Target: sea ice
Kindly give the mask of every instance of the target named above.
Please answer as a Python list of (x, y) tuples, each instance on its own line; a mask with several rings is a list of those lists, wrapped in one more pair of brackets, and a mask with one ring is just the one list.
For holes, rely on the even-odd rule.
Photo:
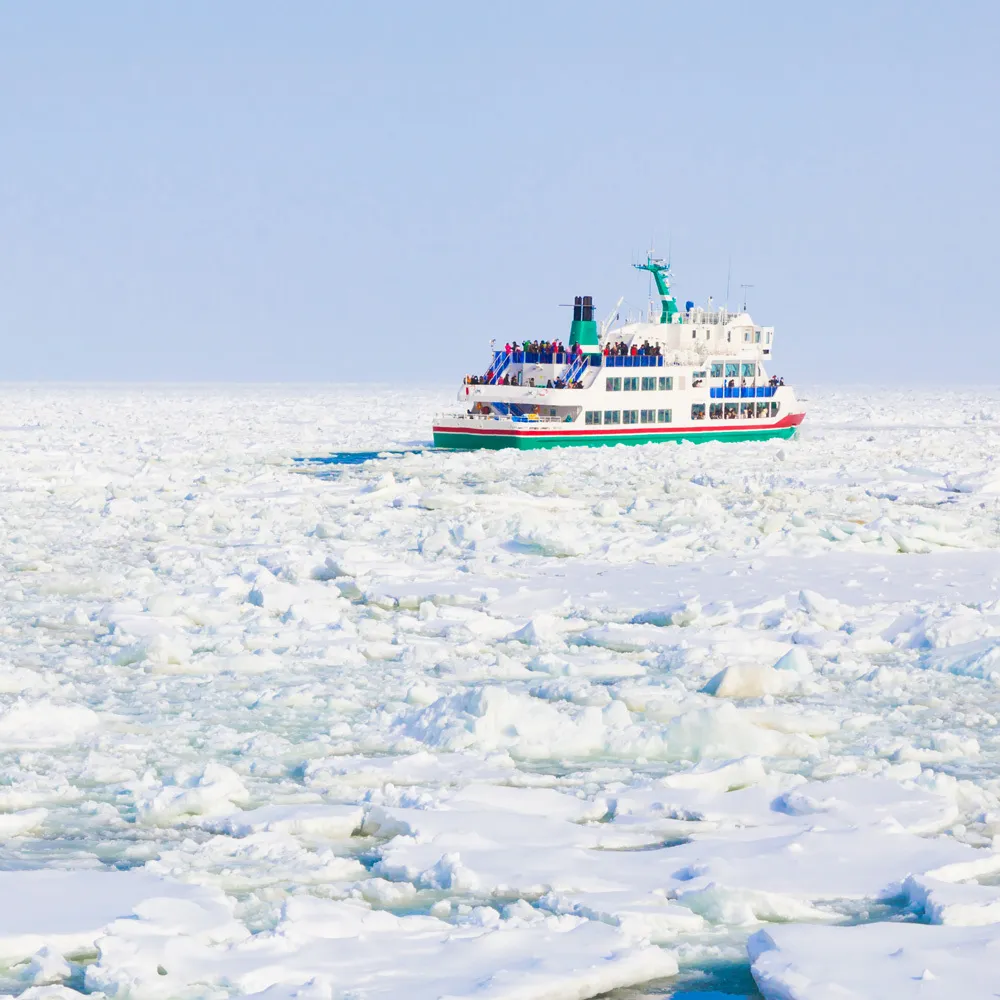
[(0, 871), (0, 896), (5, 902), (0, 908), (0, 961), (12, 963), (28, 959), (46, 949), (49, 955), (71, 956), (92, 951), (97, 940), (116, 919), (129, 917), (151, 901), (165, 905), (180, 903), (194, 907), (207, 919), (221, 925), (232, 926), (232, 905), (222, 893), (169, 881), (142, 873), (92, 870), (82, 871), (43, 870)]
[[(584, 997), (720, 959), (744, 961), (751, 933), (756, 974), (767, 996), (820, 996), (839, 985), (862, 996), (971, 996), (995, 944), (1000, 817), (1000, 508), (996, 490), (996, 391), (924, 393), (917, 421), (907, 392), (816, 391), (795, 441), (453, 454), (427, 449), (431, 419), (451, 393), (420, 387), (17, 387), (0, 397), (0, 537), (0, 894), (21, 904), (0, 914), (0, 992), (47, 1000), (74, 1000), (76, 987), (129, 996), (371, 996)], [(354, 464), (297, 461), (336, 450), (380, 455)]]
[(431, 1000), (444, 996), (496, 1000), (574, 1000), (677, 972), (677, 963), (668, 952), (634, 939), (602, 923), (571, 917), (546, 917), (531, 910), (527, 920), (517, 915), (505, 920), (494, 909), (475, 910), (467, 921), (456, 925), (431, 916), (398, 916), (357, 903), (295, 897), (286, 903), (277, 927), (250, 940), (221, 939), (216, 928), (192, 904), (158, 900), (140, 911), (138, 921), (117, 921), (99, 942), (99, 959), (86, 970), (87, 987), (113, 996), (132, 995), (167, 998), (191, 984), (234, 990), (236, 995), (267, 997), (402, 997)]
[(832, 927), (793, 925), (773, 926), (752, 935), (748, 947), (754, 977), (766, 1000), (832, 1000), (839, 997), (869, 1000), (933, 998), (937, 1000), (992, 1000), (996, 995), (1000, 929), (993, 927), (976, 928), (932, 926), (892, 922), (847, 927)]

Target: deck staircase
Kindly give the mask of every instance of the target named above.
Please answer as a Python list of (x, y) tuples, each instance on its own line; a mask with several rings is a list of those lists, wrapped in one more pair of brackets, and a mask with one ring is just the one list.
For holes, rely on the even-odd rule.
[(494, 351), (494, 360), (491, 367), (493, 373), (491, 378), (489, 379), (488, 384), (494, 385), (499, 383), (510, 364), (512, 359), (512, 354), (501, 351)]
[(583, 373), (586, 369), (589, 361), (587, 354), (583, 354), (576, 358), (568, 369), (564, 379), (568, 383), (581, 379)]

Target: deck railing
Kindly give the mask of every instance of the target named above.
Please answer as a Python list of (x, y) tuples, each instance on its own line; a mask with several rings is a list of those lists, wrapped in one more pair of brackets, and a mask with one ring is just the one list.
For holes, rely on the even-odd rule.
[(604, 367), (661, 367), (665, 364), (663, 356), (651, 355), (637, 355), (615, 356), (603, 356)]
[(742, 386), (740, 387), (728, 387), (710, 388), (710, 398), (715, 399), (770, 398), (774, 396), (777, 387), (765, 386)]

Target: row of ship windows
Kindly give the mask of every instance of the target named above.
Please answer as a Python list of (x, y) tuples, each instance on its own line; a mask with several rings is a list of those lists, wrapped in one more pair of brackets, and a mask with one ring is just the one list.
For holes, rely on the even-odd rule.
[[(606, 391), (664, 391), (673, 389), (673, 377), (642, 376), (644, 377), (606, 377)], [(753, 378), (760, 374), (755, 363), (739, 363), (720, 362), (712, 364), (707, 371), (694, 371), (691, 376), (694, 380), (707, 378)]]
[[(758, 330), (753, 331), (745, 330), (743, 337), (745, 343), (762, 343), (762, 333)], [(706, 341), (711, 339), (711, 330), (707, 329), (704, 332)], [(727, 342), (732, 342), (732, 330), (727, 331)], [(764, 342), (770, 344), (772, 335), (769, 331)], [(698, 331), (692, 329), (691, 338), (696, 340)]]
[[(777, 416), (781, 405), (776, 402), (756, 402), (730, 403), (711, 403), (708, 408), (709, 419), (747, 419)], [(704, 420), (706, 413), (706, 405), (701, 403), (692, 405), (692, 420)]]
[[(585, 421), (586, 425), (647, 424), (672, 423), (672, 411), (668, 409), (642, 409), (640, 410), (623, 410), (585, 411)], [(748, 419), (770, 417), (777, 417), (781, 404), (774, 402), (746, 402), (740, 403), (712, 403), (707, 408), (709, 419)], [(698, 403), (691, 406), (691, 419), (697, 421), (706, 419), (706, 405)]]
[(607, 377), (606, 382), (606, 391), (640, 391), (640, 384), (643, 391), (656, 390), (664, 391), (673, 389), (673, 377), (623, 377)]
[(644, 409), (640, 410), (613, 410), (601, 411), (585, 411), (585, 421), (587, 425), (614, 424), (639, 424), (668, 423), (672, 422), (672, 411), (668, 409)]
[[(720, 362), (712, 362), (709, 370), (711, 378), (724, 378), (742, 377), (751, 378), (759, 374), (756, 363)], [(704, 378), (707, 372), (697, 371), (693, 373), (693, 378)]]

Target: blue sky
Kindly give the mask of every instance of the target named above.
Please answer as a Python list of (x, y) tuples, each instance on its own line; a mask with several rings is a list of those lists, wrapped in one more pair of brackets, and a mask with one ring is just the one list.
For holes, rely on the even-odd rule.
[(573, 294), (593, 294), (602, 315), (621, 295), (641, 306), (648, 283), (628, 266), (650, 243), (672, 253), (678, 299), (724, 299), (730, 257), (734, 305), (745, 282), (756, 321), (777, 325), (776, 370), (802, 382), (994, 382), (1000, 353), (993, 317), (998, 257), (998, 129), (1000, 6), (994, 3), (567, 3), (285, 4), (216, 0), (212, 4), (39, 3), (0, 5), (0, 326), (7, 379), (452, 380), (483, 365), (489, 338), (565, 336)]

